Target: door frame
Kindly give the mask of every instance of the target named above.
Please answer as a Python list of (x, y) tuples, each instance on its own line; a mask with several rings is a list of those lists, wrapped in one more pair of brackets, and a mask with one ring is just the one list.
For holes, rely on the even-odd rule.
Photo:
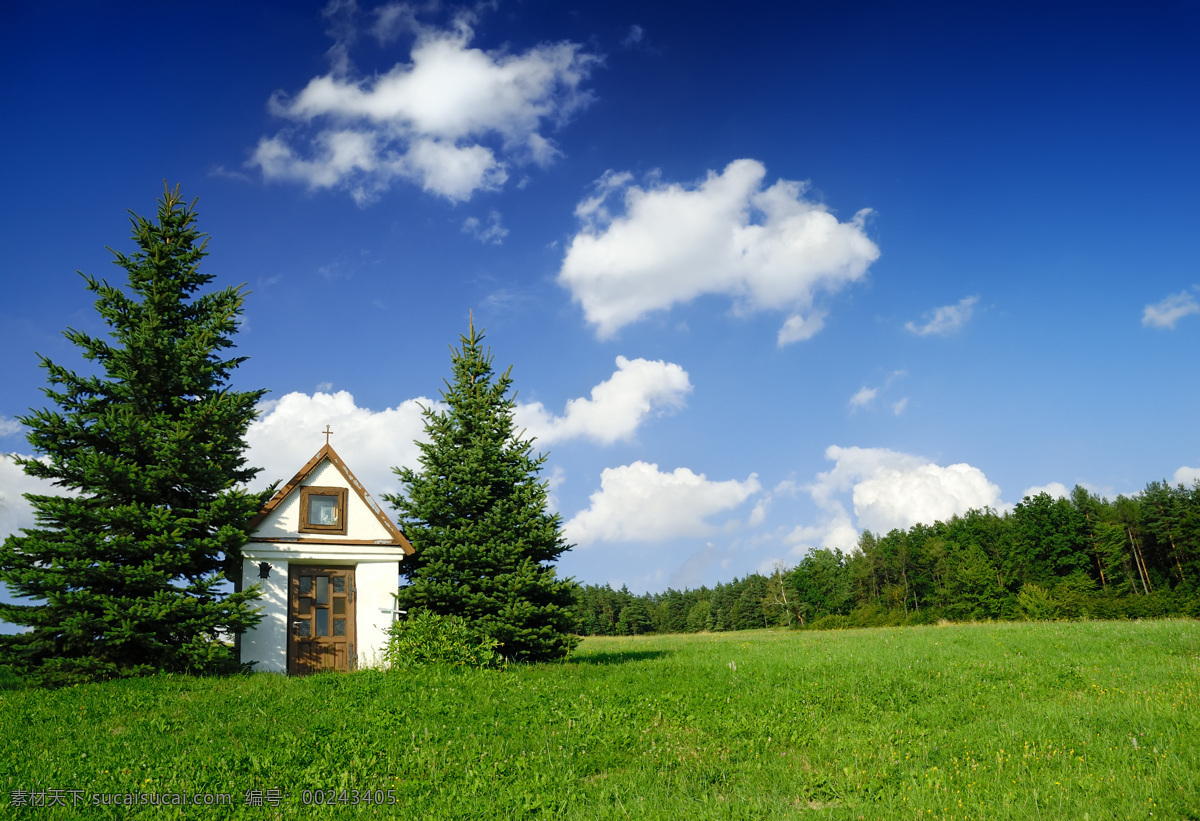
[[(324, 670), (353, 671), (357, 666), (357, 612), (356, 565), (310, 564), (289, 562), (288, 570), (286, 636), (286, 667), (288, 675), (304, 675)], [(344, 633), (336, 636), (337, 620), (342, 620)], [(324, 635), (315, 635), (323, 625)], [(319, 617), (320, 610), (325, 612), (324, 618)], [(344, 612), (338, 614), (339, 604)], [(324, 595), (326, 602), (318, 601)], [(309, 579), (307, 585), (301, 579)], [(340, 586), (336, 580), (343, 580)]]

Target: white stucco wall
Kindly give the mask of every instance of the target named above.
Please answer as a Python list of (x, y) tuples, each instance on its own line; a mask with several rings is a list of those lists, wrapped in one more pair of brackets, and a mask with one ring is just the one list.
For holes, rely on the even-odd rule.
[(382, 666), (382, 657), (387, 641), (386, 631), (394, 617), (388, 612), (395, 607), (395, 596), (398, 586), (399, 562), (360, 563), (356, 569), (357, 601), (356, 613), (359, 647), (359, 668)]
[[(241, 636), (241, 663), (255, 662), (254, 671), (287, 673), (286, 645), (288, 622), (287, 606), (288, 562), (277, 557), (252, 557), (251, 551), (245, 551), (243, 566), (243, 590), (258, 583), (263, 592), (260, 602), (262, 621)], [(259, 563), (267, 560), (271, 565), (269, 578), (265, 580), (259, 579)]]
[[(353, 565), (355, 569), (355, 606), (358, 664), (359, 668), (380, 665), (387, 638), (386, 631), (393, 616), (382, 611), (394, 609), (399, 570), (398, 548), (377, 549), (334, 545), (306, 545), (255, 543), (244, 549), (243, 588), (259, 582), (264, 594), (259, 601), (263, 618), (258, 626), (247, 631), (241, 638), (241, 659), (243, 663), (255, 662), (254, 671), (287, 673), (288, 587), (289, 564), (316, 565)], [(272, 566), (268, 580), (259, 579), (259, 564), (265, 560)]]

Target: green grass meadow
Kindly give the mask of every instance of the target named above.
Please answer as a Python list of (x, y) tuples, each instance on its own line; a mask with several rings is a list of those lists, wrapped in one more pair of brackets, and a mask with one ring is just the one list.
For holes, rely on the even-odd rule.
[[(220, 679), (161, 677), (46, 691), (0, 690), (0, 818), (612, 818), (1051, 819), (1200, 818), (1200, 623), (1192, 621), (962, 625), (817, 632), (776, 631), (586, 639), (569, 663), (488, 671), (435, 668), (289, 679), (272, 674)], [(71, 806), (73, 795), (142, 793), (231, 793), (227, 806)], [(80, 790), (55, 807), (12, 806), (14, 791)], [(305, 790), (346, 791), (347, 803), (305, 804)], [(246, 790), (281, 790), (279, 805), (245, 806)], [(361, 803), (363, 791), (390, 791), (394, 804)]]

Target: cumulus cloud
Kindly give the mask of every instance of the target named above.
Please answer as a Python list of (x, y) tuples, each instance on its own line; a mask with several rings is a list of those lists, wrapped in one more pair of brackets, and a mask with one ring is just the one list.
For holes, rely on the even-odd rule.
[(653, 181), (644, 188), (635, 184), (629, 172), (608, 172), (597, 181), (594, 194), (575, 208), (582, 227), (569, 244), (557, 279), (582, 306), (586, 319), (603, 339), (650, 313), (712, 293), (732, 297), (735, 312), (744, 315), (768, 309), (790, 313), (777, 338), (780, 346), (809, 338), (821, 328), (825, 314), (813, 304), (819, 292), (832, 293), (862, 278), (880, 251), (864, 232), (869, 209), (860, 210), (851, 220), (842, 223), (822, 205), (805, 198), (806, 184), (782, 179), (764, 188), (765, 168), (759, 161), (741, 158), (693, 186)]
[(1057, 482), (1052, 482), (1046, 485), (1027, 488), (1022, 494), (1022, 499), (1027, 497), (1031, 498), (1041, 494), (1045, 493), (1056, 499), (1061, 498), (1068, 498), (1070, 495), (1070, 491), (1064, 484)]
[(1185, 291), (1170, 295), (1156, 304), (1145, 306), (1142, 319), (1143, 326), (1164, 329), (1174, 329), (1176, 323), (1181, 319), (1189, 315), (1200, 313), (1200, 307), (1193, 294)]
[(919, 336), (939, 335), (943, 336), (953, 334), (962, 328), (972, 317), (975, 304), (978, 302), (979, 296), (968, 296), (955, 305), (943, 306), (925, 314), (923, 318), (924, 324), (919, 325), (911, 321), (905, 324), (905, 329)]
[(32, 527), (35, 523), (31, 506), (22, 496), (26, 493), (53, 495), (62, 495), (67, 492), (48, 481), (28, 476), (20, 466), (16, 464), (13, 454), (0, 454), (0, 542), (21, 529)]
[(795, 527), (784, 539), (785, 543), (791, 546), (789, 554), (792, 558), (802, 558), (815, 548), (836, 549), (848, 552), (857, 544), (860, 534), (853, 524), (850, 517), (838, 504), (839, 509), (819, 524)]
[(894, 414), (898, 416), (902, 414), (907, 407), (909, 401), (909, 397), (904, 397), (891, 405)]
[(493, 209), (489, 214), (486, 226), (477, 217), (469, 217), (464, 221), (462, 229), (463, 233), (470, 235), (480, 242), (486, 244), (502, 244), (503, 239), (510, 231), (501, 225), (501, 214)]
[(511, 164), (548, 165), (561, 152), (544, 132), (565, 122), (593, 98), (582, 86), (601, 58), (584, 53), (579, 43), (545, 43), (519, 53), (488, 52), (472, 47), (474, 16), (462, 12), (447, 29), (419, 24), (410, 7), (395, 3), (376, 11), (370, 31), (382, 42), (389, 42), (406, 30), (415, 36), (408, 60), (377, 76), (359, 76), (348, 57), (357, 31), (354, 3), (330, 5), (334, 46), (330, 51), (331, 72), (314, 78), (294, 96), (277, 91), (270, 101), (271, 113), (290, 122), (278, 135), (261, 137), (247, 165), (259, 168), (266, 179), (300, 182), (312, 189), (345, 189), (360, 205), (373, 201), (398, 179), (410, 181), (428, 192), (454, 202), (469, 200), (477, 191), (497, 189), (506, 182)]
[(661, 472), (656, 464), (637, 461), (630, 465), (604, 469), (600, 489), (591, 495), (589, 507), (574, 516), (563, 526), (567, 541), (583, 544), (598, 542), (660, 542), (682, 537), (702, 537), (712, 532), (713, 526), (706, 521), (709, 516), (736, 507), (762, 489), (757, 477), (752, 473), (746, 480), (710, 481), (706, 476), (681, 467), (671, 472)]
[(391, 469), (398, 466), (417, 467), (419, 451), (414, 440), (425, 438), (420, 406), (442, 408), (443, 404), (423, 397), (406, 401), (393, 408), (375, 411), (357, 406), (353, 397), (348, 391), (318, 392), (310, 395), (295, 391), (262, 406), (263, 413), (250, 427), (247, 434), (249, 463), (264, 469), (258, 476), (257, 486), (262, 487), (273, 481), (288, 481), (326, 441), (321, 433), (328, 424), (333, 432), (330, 442), (369, 492), (377, 498), (383, 493), (395, 491), (400, 487)]
[(605, 445), (631, 439), (639, 426), (651, 415), (666, 413), (681, 408), (692, 387), (687, 372), (677, 364), (618, 356), (616, 360), (617, 369), (610, 378), (591, 389), (591, 398), (575, 398), (568, 401), (563, 416), (555, 416), (540, 402), (517, 405), (515, 419), (519, 427), (524, 427), (543, 445), (575, 438), (586, 438)]
[[(921, 457), (887, 449), (831, 446), (825, 452), (826, 458), (836, 462), (831, 470), (821, 473), (805, 488), (825, 515), (819, 524), (796, 527), (785, 540), (794, 546), (792, 555), (799, 557), (815, 546), (848, 549), (857, 542), (859, 529), (869, 529), (877, 533), (886, 533), (895, 528), (906, 529), (917, 523), (929, 523), (980, 508), (1001, 506), (1000, 491), (978, 468), (962, 463), (943, 467)], [(855, 518), (849, 515), (845, 504), (848, 495)]]
[(878, 467), (854, 485), (852, 493), (855, 514), (861, 526), (884, 533), (895, 527), (906, 528), (920, 522), (928, 523), (964, 513), (973, 508), (994, 507), (1000, 505), (999, 488), (990, 482), (978, 468), (962, 463), (941, 467), (931, 462), (902, 468)]
[(1174, 473), (1173, 480), (1175, 484), (1182, 484), (1186, 486), (1190, 486), (1195, 482), (1200, 480), (1200, 467), (1194, 467), (1182, 466)]

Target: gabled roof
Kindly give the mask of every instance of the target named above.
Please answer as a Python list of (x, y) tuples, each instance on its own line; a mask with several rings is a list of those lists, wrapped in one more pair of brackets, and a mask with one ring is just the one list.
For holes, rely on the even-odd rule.
[(327, 460), (339, 472), (392, 538), (394, 544), (402, 548), (406, 555), (411, 555), (415, 552), (413, 547), (396, 525), (383, 511), (335, 451), (330, 444), (325, 444), (266, 504), (262, 510), (249, 522), (250, 530), (257, 528), (267, 517), (273, 511), (301, 486), (323, 461)]

